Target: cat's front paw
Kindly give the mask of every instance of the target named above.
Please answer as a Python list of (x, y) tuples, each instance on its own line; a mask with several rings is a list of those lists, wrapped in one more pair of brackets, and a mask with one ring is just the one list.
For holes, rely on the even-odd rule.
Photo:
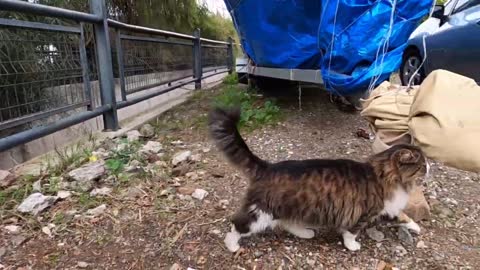
[(421, 229), (419, 225), (415, 222), (413, 220), (409, 222), (402, 225), (403, 226), (409, 230), (417, 234), (420, 234)]
[(344, 242), (345, 247), (349, 250), (352, 251), (356, 251), (360, 249), (361, 248), (361, 244), (355, 240), (353, 239), (346, 239)]

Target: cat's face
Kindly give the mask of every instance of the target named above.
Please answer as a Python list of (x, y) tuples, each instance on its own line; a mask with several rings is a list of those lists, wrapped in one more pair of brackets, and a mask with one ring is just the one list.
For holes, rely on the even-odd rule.
[(419, 148), (414, 146), (408, 145), (400, 145), (392, 148), (391, 161), (396, 168), (399, 175), (400, 180), (405, 186), (410, 186), (416, 183), (418, 184), (425, 179), (428, 174), (429, 170), (429, 165), (425, 155)]

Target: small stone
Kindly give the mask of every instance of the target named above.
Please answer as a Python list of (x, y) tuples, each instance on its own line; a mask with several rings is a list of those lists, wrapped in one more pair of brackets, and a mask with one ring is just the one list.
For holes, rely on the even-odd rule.
[(168, 196), (170, 192), (167, 190), (165, 189), (160, 192), (160, 196)]
[(419, 241), (416, 246), (418, 248), (423, 248), (421, 249), (427, 248), (427, 247), (424, 241)]
[(201, 202), (208, 194), (209, 193), (205, 190), (201, 189), (195, 189), (195, 190), (192, 194), (191, 196), (196, 199), (200, 200)]
[(184, 142), (180, 140), (175, 140), (177, 141), (173, 141), (172, 140), (171, 145), (177, 146), (184, 145)]
[(215, 229), (211, 231), (211, 234), (217, 235), (221, 235), (221, 231), (217, 229)]
[(447, 218), (452, 217), (454, 216), (454, 212), (449, 208), (448, 207), (441, 204), (439, 204), (435, 206), (434, 211), (438, 214), (440, 218)]
[(15, 171), (15, 175), (29, 176), (34, 178), (39, 177), (41, 176), (44, 169), (45, 169), (43, 165), (38, 163), (26, 163), (28, 164), (20, 165)]
[(86, 262), (81, 261), (77, 263), (77, 267), (82, 268), (86, 268), (90, 265)]
[(72, 179), (76, 181), (83, 182), (88, 182), (97, 180), (102, 177), (105, 173), (104, 161), (103, 160), (99, 160), (99, 161), (88, 163), (85, 165), (73, 170), (68, 173), (68, 176)]
[(71, 196), (72, 195), (70, 191), (58, 191), (57, 193), (57, 197), (61, 199), (65, 199)]
[(170, 268), (170, 270), (181, 270), (182, 269), (180, 265), (178, 263), (174, 263)]
[(105, 204), (103, 204), (95, 208), (87, 210), (86, 215), (93, 217), (95, 217), (101, 215), (106, 211), (107, 207)]
[(42, 232), (51, 238), (53, 237), (51, 230), (48, 226), (44, 226), (43, 228), (42, 226)]
[(197, 173), (195, 172), (189, 172), (184, 175), (190, 179), (195, 181), (195, 180), (199, 179), (199, 177)]
[(151, 153), (156, 154), (163, 150), (163, 147), (161, 143), (156, 141), (148, 141), (142, 148), (140, 151), (140, 152), (145, 153)]
[(27, 238), (25, 236), (21, 235), (15, 235), (15, 236), (11, 238), (11, 242), (12, 244), (15, 248), (20, 246), (27, 241)]
[(385, 236), (384, 236), (383, 232), (379, 231), (374, 227), (371, 227), (366, 230), (367, 235), (373, 240), (379, 242), (383, 240), (384, 240)]
[(11, 234), (16, 234), (20, 233), (21, 227), (16, 225), (8, 225), (3, 228)]
[(308, 258), (306, 261), (309, 266), (313, 268), (316, 264), (316, 261), (313, 259)]
[(187, 165), (189, 164), (180, 164), (180, 165), (174, 168), (173, 168), (171, 173), (173, 177), (178, 177), (186, 175), (189, 171), (190, 170), (190, 166)]
[(153, 137), (155, 134), (155, 130), (153, 126), (149, 124), (145, 124), (140, 128), (139, 133), (144, 137), (148, 137), (146, 138)]
[(192, 152), (187, 150), (188, 151), (182, 151), (175, 154), (172, 159), (172, 164), (173, 166), (177, 166), (179, 164), (183, 162), (188, 161), (192, 154)]
[(131, 130), (126, 133), (127, 139), (127, 140), (131, 142), (136, 141), (137, 141), (142, 137), (141, 133), (137, 130)]
[(254, 252), (254, 254), (255, 258), (259, 258), (263, 256), (264, 253), (261, 251), (258, 250)]
[(414, 244), (414, 240), (411, 234), (408, 230), (408, 229), (402, 226), (401, 225), (398, 229), (398, 233), (397, 233), (399, 240), (403, 243), (408, 245), (412, 245)]
[(24, 213), (29, 213), (35, 215), (54, 204), (57, 201), (58, 197), (54, 196), (44, 196), (43, 194), (39, 193), (33, 193), (24, 200), (17, 208), (18, 211)]
[(399, 245), (395, 247), (394, 251), (397, 256), (401, 257), (405, 256), (408, 252), (407, 251), (403, 246)]
[(194, 193), (196, 189), (192, 187), (186, 186), (182, 187), (180, 187), (177, 189), (177, 193), (184, 195), (190, 195)]
[(107, 187), (103, 187), (101, 188), (97, 188), (93, 190), (90, 192), (90, 196), (94, 197), (99, 196), (107, 196), (111, 194), (112, 190), (112, 188)]
[(211, 152), (210, 151), (211, 149), (207, 147), (206, 148), (202, 148), (202, 152), (205, 153)]
[(39, 180), (35, 182), (32, 185), (32, 191), (35, 192), (41, 192), (41, 180)]
[(202, 155), (200, 154), (194, 154), (196, 155), (192, 155), (190, 159), (192, 160), (190, 161), (199, 162), (202, 160)]
[(4, 247), (0, 247), (0, 262), (2, 258), (7, 252), (7, 249)]
[(2, 188), (10, 186), (14, 182), (16, 178), (15, 175), (14, 175), (8, 171), (4, 170), (0, 170), (0, 187), (2, 187)]

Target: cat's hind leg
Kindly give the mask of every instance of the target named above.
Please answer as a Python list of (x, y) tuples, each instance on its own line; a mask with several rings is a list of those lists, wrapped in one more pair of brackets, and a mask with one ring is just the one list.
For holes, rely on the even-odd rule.
[(314, 238), (315, 234), (314, 230), (306, 228), (306, 227), (300, 224), (287, 221), (282, 221), (280, 224), (281, 227), (288, 232), (300, 238), (309, 239)]
[(233, 217), (232, 222), (233, 223), (231, 231), (226, 234), (224, 241), (227, 248), (230, 252), (235, 252), (240, 249), (239, 240), (243, 237), (247, 237), (253, 234), (261, 232), (269, 228), (273, 228), (277, 225), (277, 221), (273, 219), (272, 215), (263, 211), (259, 209), (254, 205), (248, 206), (250, 207), (245, 207)]

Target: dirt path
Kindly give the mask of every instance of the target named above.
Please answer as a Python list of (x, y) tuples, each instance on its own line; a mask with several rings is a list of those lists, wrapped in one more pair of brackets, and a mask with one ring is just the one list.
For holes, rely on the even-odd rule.
[[(107, 209), (103, 215), (88, 219), (77, 218), (68, 212), (74, 208), (67, 199), (51, 208), (49, 217), (22, 220), (24, 216), (15, 216), (3, 221), (4, 225), (15, 222), (24, 224), (20, 235), (0, 231), (0, 261), (6, 269), (184, 269), (194, 269), (393, 269), (392, 266), (401, 269), (480, 269), (480, 189), (479, 176), (434, 164), (432, 179), (426, 184), (429, 200), (433, 210), (432, 220), (420, 222), (423, 231), (409, 244), (399, 241), (396, 228), (389, 224), (378, 225), (377, 229), (385, 234), (385, 238), (377, 243), (364, 233), (360, 238), (362, 249), (354, 253), (344, 250), (338, 235), (321, 231), (313, 240), (299, 240), (283, 232), (275, 231), (242, 240), (243, 252), (235, 255), (228, 253), (223, 244), (223, 236), (229, 229), (228, 218), (236, 208), (247, 185), (246, 179), (226, 163), (208, 141), (204, 126), (210, 96), (213, 92), (192, 100), (159, 118), (156, 140), (162, 143), (165, 153), (164, 160), (169, 162), (174, 153), (184, 150), (191, 150), (198, 160), (181, 171), (172, 172), (170, 162), (154, 177), (133, 177), (115, 186), (114, 191), (109, 197), (93, 201), (92, 205), (107, 204)], [(370, 141), (355, 136), (355, 130), (367, 126), (358, 114), (347, 114), (339, 111), (328, 101), (328, 96), (317, 91), (304, 91), (301, 111), (295, 98), (287, 96), (280, 104), (285, 116), (279, 125), (256, 130), (245, 135), (247, 142), (260, 157), (273, 161), (291, 158), (349, 158), (360, 160), (371, 154)], [(188, 196), (196, 188), (205, 189), (209, 193), (202, 201)], [(51, 237), (39, 229), (49, 223), (57, 224)]]

